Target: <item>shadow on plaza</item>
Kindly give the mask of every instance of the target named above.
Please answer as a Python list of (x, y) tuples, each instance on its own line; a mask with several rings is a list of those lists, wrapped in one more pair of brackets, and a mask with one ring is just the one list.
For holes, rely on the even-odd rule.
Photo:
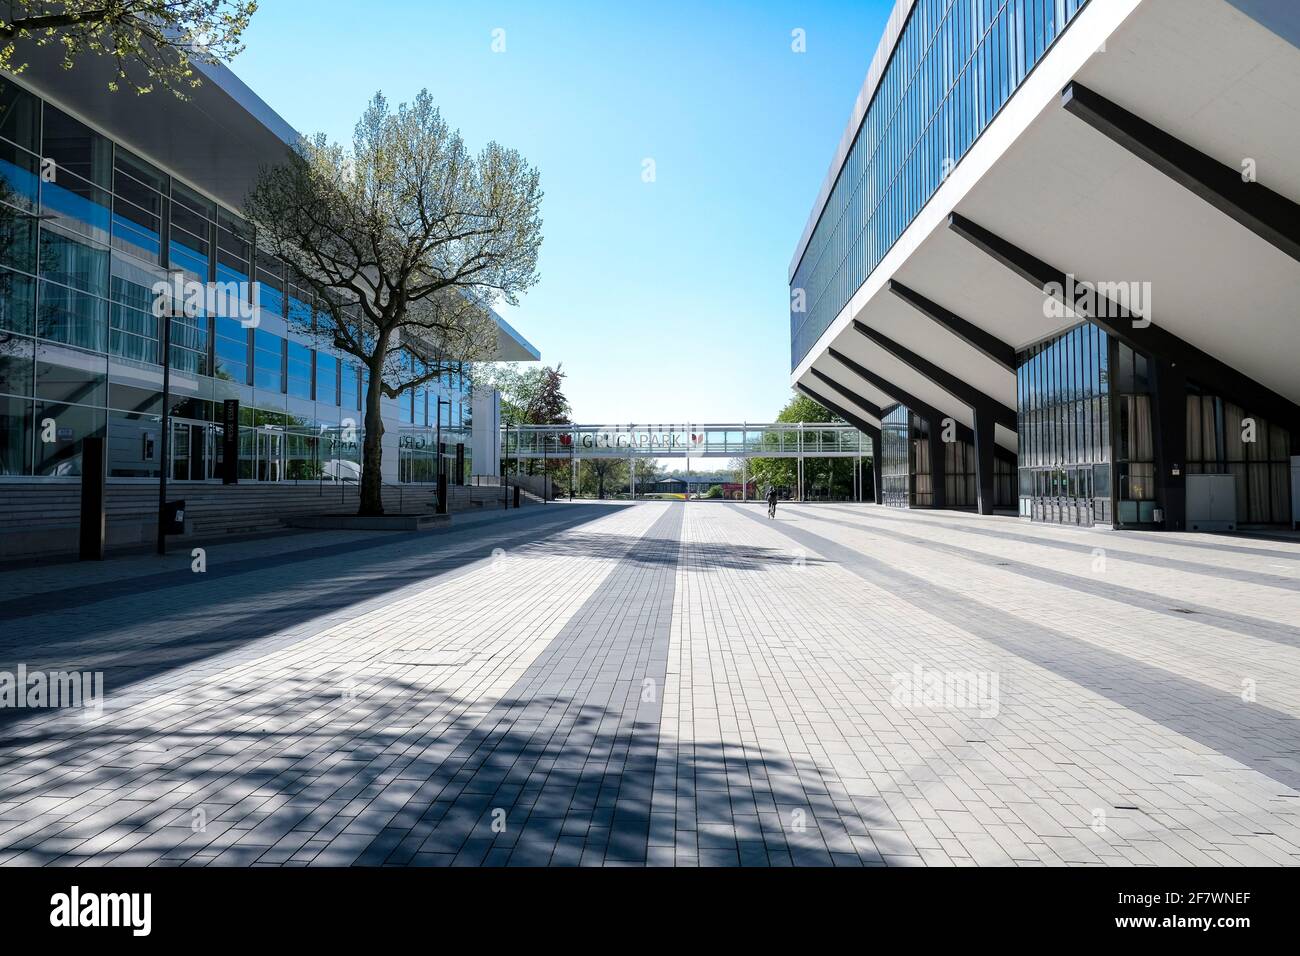
[[(347, 618), (350, 609), (421, 582), (436, 585), (440, 579), (491, 557), (494, 547), (511, 554), (609, 514), (608, 509), (584, 509), (553, 524), (525, 526), (501, 539), (475, 540), (482, 526), (436, 535), (377, 536), (278, 554), (225, 560), (219, 544), (209, 544), (207, 573), (196, 576), (188, 566), (147, 576), (34, 595), (5, 604), (41, 603), (39, 614), (26, 607), (21, 617), (6, 619), (1, 605), (0, 670), (15, 671), (20, 661), (30, 670), (104, 672), (104, 689), (110, 696), (140, 683), (242, 649), (277, 632), (290, 632), (260, 652), (297, 642)], [(25, 709), (0, 708), (0, 746), (4, 745), (7, 726), (32, 715)], [(452, 534), (462, 539), (463, 548), (424, 559), (411, 545), (445, 549)], [(291, 632), (306, 623), (312, 625), (311, 632)]]
[[(316, 865), (576, 865), (645, 863), (651, 847), (684, 846), (679, 862), (712, 865), (836, 865), (878, 862), (867, 829), (899, 830), (881, 804), (881, 817), (832, 799), (822, 781), (833, 773), (809, 761), (751, 746), (710, 741), (678, 746), (636, 702), (639, 685), (604, 707), (565, 696), (506, 697), (482, 714), (464, 701), (403, 677), (370, 676), (346, 696), (342, 674), (286, 681), (281, 689), (229, 683), (206, 688), (213, 710), (199, 705), (179, 715), (174, 730), (146, 710), (110, 715), (101, 725), (79, 726), (67, 718), (22, 725), (0, 747), (0, 773), (12, 780), (0, 809), (0, 860), (9, 865), (68, 865), (89, 861), (118, 865), (286, 863), (301, 850)], [(102, 806), (80, 804), (69, 816), (60, 802), (102, 788)], [(21, 753), (41, 752), (39, 768)]]
[[(541, 528), (523, 528), (503, 539), (467, 540), (461, 550), (424, 559), (408, 547), (399, 553), (370, 539), (286, 554), (222, 562), (219, 549), (210, 551), (208, 573), (199, 577), (185, 568), (152, 576), (150, 586), (132, 591), (133, 580), (69, 590), (65, 600), (40, 594), (50, 610), (9, 621), (0, 648), (0, 670), (14, 671), (21, 661), (32, 671), (104, 672), (104, 689), (110, 694), (241, 649), (278, 633), (276, 641), (256, 649), (261, 654), (312, 636), (294, 629), (309, 623), (314, 634), (346, 619), (353, 609), (415, 584), (436, 585), (440, 578), (497, 556), (490, 567), (498, 587), (509, 590), (534, 561), (562, 557), (582, 557), (652, 566), (744, 571), (770, 567), (801, 568), (819, 563), (819, 559), (793, 550), (727, 543), (694, 543), (680, 550), (678, 540), (642, 535), (588, 533), (574, 529), (611, 512), (606, 508), (591, 508)], [(0, 707), (0, 745), (4, 744), (6, 728), (32, 712)], [(95, 605), (110, 601), (114, 624), (95, 616)], [(440, 549), (449, 542), (443, 536), (418, 539)], [(88, 600), (85, 591), (102, 591)]]

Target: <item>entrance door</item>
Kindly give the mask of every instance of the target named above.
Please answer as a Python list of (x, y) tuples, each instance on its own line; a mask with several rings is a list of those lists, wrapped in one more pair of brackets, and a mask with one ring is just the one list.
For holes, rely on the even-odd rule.
[(256, 433), (256, 478), (260, 481), (278, 481), (282, 479), (283, 471), (284, 435), (282, 431), (270, 428), (257, 428)]
[(170, 479), (178, 481), (205, 481), (210, 477), (212, 454), (209, 423), (184, 419), (171, 419), (170, 451), (171, 463)]

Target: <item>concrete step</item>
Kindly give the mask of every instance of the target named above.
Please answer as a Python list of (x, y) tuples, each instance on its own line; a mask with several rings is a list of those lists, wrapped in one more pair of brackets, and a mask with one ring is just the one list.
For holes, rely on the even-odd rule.
[[(186, 501), (187, 534), (176, 539), (181, 542), (223, 535), (272, 531), (286, 527), (287, 517), (355, 510), (359, 495), (355, 485), (323, 485), (319, 483), (245, 483), (237, 485), (170, 483), (167, 499)], [(26, 557), (75, 553), (80, 522), (80, 485), (72, 482), (26, 483), (0, 483), (0, 561)], [(109, 548), (149, 543), (156, 535), (157, 485), (109, 483), (106, 487), (106, 531)], [(436, 491), (433, 485), (383, 486), (383, 498), (386, 511), (435, 515)], [(448, 508), (452, 512), (500, 508), (501, 488), (450, 486)]]

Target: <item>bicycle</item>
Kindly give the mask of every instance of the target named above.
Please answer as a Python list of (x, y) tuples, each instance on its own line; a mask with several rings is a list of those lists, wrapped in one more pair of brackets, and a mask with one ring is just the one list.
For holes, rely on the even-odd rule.
[(776, 511), (776, 500), (772, 500), (768, 502), (768, 513), (769, 519), (774, 519)]

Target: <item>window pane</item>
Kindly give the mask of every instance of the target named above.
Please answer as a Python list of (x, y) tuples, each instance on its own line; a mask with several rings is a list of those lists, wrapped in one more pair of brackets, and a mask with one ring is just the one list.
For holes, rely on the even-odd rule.
[(66, 170), (90, 183), (109, 189), (112, 183), (112, 143), (80, 122), (47, 103), (44, 107), (43, 156), (56, 162), (60, 174)]

